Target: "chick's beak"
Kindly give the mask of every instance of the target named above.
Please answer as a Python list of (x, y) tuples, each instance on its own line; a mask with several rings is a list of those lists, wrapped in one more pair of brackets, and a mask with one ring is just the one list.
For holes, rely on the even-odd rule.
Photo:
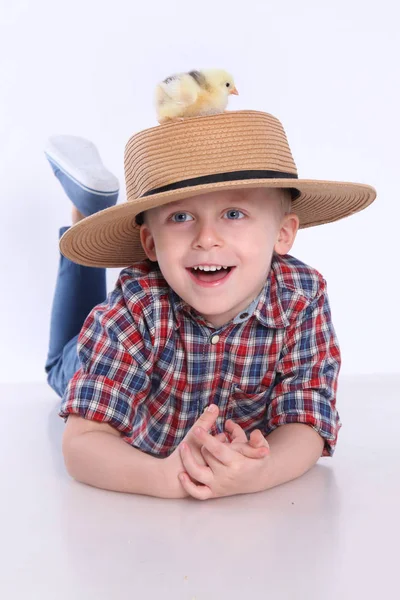
[(235, 95), (239, 95), (239, 93), (236, 87), (234, 87), (230, 92), (230, 94)]

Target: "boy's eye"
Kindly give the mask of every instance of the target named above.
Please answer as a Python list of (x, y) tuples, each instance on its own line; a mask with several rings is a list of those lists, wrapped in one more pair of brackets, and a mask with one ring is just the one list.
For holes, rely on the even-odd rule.
[[(178, 212), (174, 214), (173, 214), (171, 218), (172, 221), (177, 222), (185, 222), (189, 219), (184, 218), (187, 216), (191, 218), (193, 218), (188, 213), (184, 212)], [(239, 214), (243, 215), (245, 214), (241, 211), (236, 209), (231, 209), (227, 210), (225, 214), (231, 215), (227, 218), (230, 220), (237, 220), (241, 218), (242, 217), (238, 217)]]
[[(179, 212), (172, 215), (171, 219), (175, 222), (186, 222), (186, 219), (184, 218), (181, 217), (186, 215), (187, 216), (191, 216), (187, 214), (189, 213), (183, 212)], [(178, 217), (176, 221), (175, 218), (175, 217)]]
[(236, 209), (228, 209), (230, 210), (226, 211), (226, 214), (234, 215), (231, 220), (237, 220), (237, 216), (240, 212), (243, 216), (245, 214), (241, 211)]

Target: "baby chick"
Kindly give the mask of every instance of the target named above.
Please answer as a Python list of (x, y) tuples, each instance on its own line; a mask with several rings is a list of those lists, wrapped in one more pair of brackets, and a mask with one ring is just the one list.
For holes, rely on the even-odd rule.
[(205, 115), (210, 115), (224, 112), (228, 102), (228, 96), (232, 94), (238, 95), (232, 76), (226, 71), (219, 69), (205, 69), (200, 71), (194, 70), (187, 73), (178, 73), (168, 77), (156, 87), (155, 96), (155, 101), (157, 113), (157, 119), (160, 124), (168, 122), (184, 120), (184, 118)]

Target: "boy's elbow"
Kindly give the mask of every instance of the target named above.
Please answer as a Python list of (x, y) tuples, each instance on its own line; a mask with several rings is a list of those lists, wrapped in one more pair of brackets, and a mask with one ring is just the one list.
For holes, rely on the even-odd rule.
[(68, 417), (62, 440), (62, 451), (64, 459), (64, 463), (67, 471), (70, 476), (79, 481), (84, 481), (85, 478), (82, 475), (82, 467), (87, 458), (84, 451), (85, 447), (82, 438), (86, 434), (92, 432), (97, 432), (108, 433), (121, 438), (121, 433), (117, 430), (108, 424), (89, 420), (71, 413)]

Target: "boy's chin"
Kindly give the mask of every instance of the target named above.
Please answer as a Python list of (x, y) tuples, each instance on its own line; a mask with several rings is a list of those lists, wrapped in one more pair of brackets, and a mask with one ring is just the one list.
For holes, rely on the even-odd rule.
[(199, 314), (203, 319), (212, 323), (217, 322), (217, 323), (228, 322), (232, 317), (228, 316), (234, 312), (232, 306), (225, 306), (220, 308), (214, 304), (214, 307), (195, 306), (191, 305)]

